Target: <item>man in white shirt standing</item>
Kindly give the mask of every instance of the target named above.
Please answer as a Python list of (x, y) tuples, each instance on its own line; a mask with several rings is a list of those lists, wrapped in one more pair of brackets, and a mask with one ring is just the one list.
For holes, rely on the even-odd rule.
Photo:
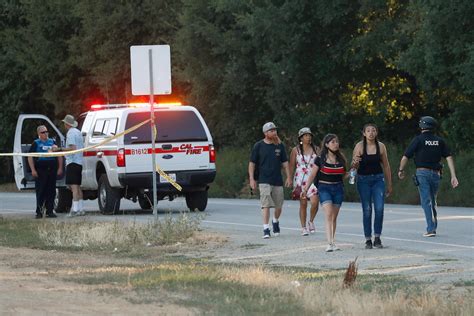
[[(81, 215), (85, 215), (85, 211), (83, 209), (83, 194), (81, 189), (82, 177), (83, 153), (79, 152), (80, 153), (68, 154), (65, 156), (66, 164), (66, 183), (72, 192), (73, 199), (72, 208), (68, 216), (68, 217), (72, 217)], [(78, 123), (72, 115), (66, 115), (62, 121), (67, 130), (66, 141), (66, 148), (55, 148), (55, 151), (61, 151), (66, 152), (84, 148), (83, 140), (81, 132), (77, 129)]]

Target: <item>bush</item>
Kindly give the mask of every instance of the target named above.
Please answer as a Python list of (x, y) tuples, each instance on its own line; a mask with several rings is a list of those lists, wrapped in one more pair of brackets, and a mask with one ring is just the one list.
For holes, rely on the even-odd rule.
[[(250, 149), (240, 148), (226, 148), (218, 152), (217, 169), (217, 175), (215, 183), (211, 185), (209, 193), (211, 197), (217, 197), (228, 198), (232, 197), (249, 198), (248, 176), (247, 171), (250, 152)], [(463, 206), (474, 206), (474, 196), (470, 191), (474, 184), (474, 150), (462, 152), (454, 155), (455, 165), (458, 179), (460, 183), (458, 188), (452, 189), (450, 183), (450, 175), (449, 170), (445, 161), (443, 162), (445, 166), (438, 196), (438, 205)], [(398, 145), (386, 144), (392, 172), (393, 191), (391, 196), (385, 200), (388, 203), (403, 204), (419, 204), (419, 197), (418, 192), (412, 181), (411, 177), (415, 172), (415, 167), (412, 159), (405, 170), (406, 177), (403, 181), (397, 178), (397, 174), (399, 163), (405, 149)], [(346, 181), (345, 190), (345, 201), (352, 202), (359, 202), (359, 197), (355, 185), (349, 185)], [(352, 154), (352, 148), (343, 150), (349, 161)], [(289, 194), (290, 190), (285, 190), (285, 198), (289, 200)]]

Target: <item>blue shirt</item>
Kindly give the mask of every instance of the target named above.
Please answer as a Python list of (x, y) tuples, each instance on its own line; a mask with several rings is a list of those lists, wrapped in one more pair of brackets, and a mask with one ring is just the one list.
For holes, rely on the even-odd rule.
[[(38, 138), (39, 139), (35, 139), (30, 148), (29, 152), (35, 153), (33, 152), (42, 153), (47, 153), (52, 147), (55, 143), (53, 139), (49, 138), (44, 141)], [(57, 157), (34, 157), (35, 162), (36, 161), (55, 161)]]
[[(69, 147), (68, 148), (72, 145), (76, 146), (76, 149), (80, 149), (84, 148), (83, 139), (83, 137), (80, 131), (76, 128), (71, 127), (68, 131), (66, 137), (66, 147)], [(66, 161), (66, 165), (69, 165), (71, 163), (75, 163), (81, 165), (83, 164), (83, 153), (81, 152), (79, 153), (66, 155), (65, 157)]]

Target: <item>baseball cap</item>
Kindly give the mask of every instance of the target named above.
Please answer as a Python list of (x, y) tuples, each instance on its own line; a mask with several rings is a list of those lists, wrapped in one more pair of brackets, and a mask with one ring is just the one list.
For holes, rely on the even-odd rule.
[(265, 133), (270, 130), (275, 129), (277, 129), (276, 125), (272, 122), (268, 122), (264, 124), (262, 128), (263, 133)]

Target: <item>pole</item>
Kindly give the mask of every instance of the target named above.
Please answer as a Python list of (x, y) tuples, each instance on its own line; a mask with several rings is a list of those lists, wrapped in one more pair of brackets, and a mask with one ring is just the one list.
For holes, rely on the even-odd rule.
[(154, 126), (155, 128), (154, 105), (154, 101), (153, 78), (153, 72), (152, 53), (152, 49), (148, 49), (149, 57), (149, 66), (150, 88), (150, 115), (151, 121), (150, 126), (152, 145), (152, 167), (153, 201), (153, 214), (158, 217), (157, 210), (157, 194), (156, 171), (156, 162), (155, 143)]

